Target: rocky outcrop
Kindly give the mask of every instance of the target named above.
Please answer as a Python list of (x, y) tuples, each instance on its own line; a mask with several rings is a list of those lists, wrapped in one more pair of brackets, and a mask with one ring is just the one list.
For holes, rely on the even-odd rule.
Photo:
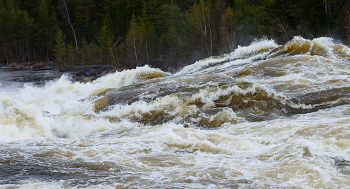
[(64, 74), (69, 75), (74, 81), (79, 82), (87, 82), (92, 81), (96, 79), (109, 73), (112, 73), (116, 71), (122, 70), (125, 68), (118, 68), (111, 65), (99, 65), (77, 66), (65, 67), (63, 68), (54, 66), (54, 62), (49, 62), (47, 63), (37, 63), (32, 65), (24, 64), (13, 64), (7, 65), (2, 67), (2, 70), (8, 72), (13, 72), (16, 76), (11, 80), (18, 82), (30, 82), (36, 84), (42, 84), (47, 81), (55, 79), (60, 77)]

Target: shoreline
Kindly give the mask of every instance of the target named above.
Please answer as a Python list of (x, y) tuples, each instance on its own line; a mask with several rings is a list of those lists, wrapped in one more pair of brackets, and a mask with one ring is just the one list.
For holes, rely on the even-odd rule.
[(16, 82), (31, 83), (38, 85), (44, 84), (45, 82), (56, 79), (60, 77), (65, 74), (69, 74), (74, 82), (82, 82), (84, 83), (89, 82), (108, 74), (113, 73), (117, 71), (121, 71), (129, 68), (121, 66), (107, 65), (91, 65), (77, 66), (61, 67), (55, 66), (49, 63), (33, 63), (15, 64), (11, 64), (3, 66), (0, 70), (10, 73), (13, 72), (13, 78), (11, 78), (11, 73), (8, 80)]

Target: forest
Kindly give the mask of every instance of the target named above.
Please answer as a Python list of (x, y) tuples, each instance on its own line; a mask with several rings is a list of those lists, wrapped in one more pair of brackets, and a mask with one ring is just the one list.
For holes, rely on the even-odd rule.
[(134, 67), (147, 64), (154, 67), (167, 68), (186, 65), (200, 59), (230, 52), (239, 45), (246, 45), (255, 40), (263, 38), (273, 39), (278, 43), (284, 43), (296, 36), (301, 36), (308, 39), (324, 36), (338, 40), (345, 44), (350, 44), (350, 4), (348, 0), (206, 0), (0, 0), (0, 64), (5, 64), (29, 62), (43, 62), (52, 61), (58, 66), (64, 67), (68, 66), (81, 65), (109, 64), (117, 66)]

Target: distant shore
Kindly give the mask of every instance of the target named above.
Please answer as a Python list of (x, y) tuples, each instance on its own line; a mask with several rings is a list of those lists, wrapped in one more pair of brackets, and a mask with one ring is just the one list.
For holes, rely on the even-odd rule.
[(53, 62), (41, 63), (23, 63), (19, 64), (15, 63), (1, 66), (1, 70), (8, 72), (14, 72), (16, 76), (11, 80), (18, 82), (28, 82), (36, 84), (42, 84), (46, 82), (60, 77), (65, 74), (69, 75), (73, 81), (78, 82), (89, 82), (107, 74), (116, 72), (117, 71), (121, 71), (128, 68), (122, 66), (106, 65), (91, 65), (77, 66), (61, 67), (55, 66)]

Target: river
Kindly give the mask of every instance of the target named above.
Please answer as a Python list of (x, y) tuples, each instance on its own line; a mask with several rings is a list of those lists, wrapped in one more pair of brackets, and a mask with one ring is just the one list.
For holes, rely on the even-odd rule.
[(350, 49), (330, 38), (317, 38), (312, 40), (297, 37), (285, 44), (279, 45), (272, 40), (253, 41), (249, 46), (239, 47), (231, 53), (198, 61), (174, 73), (169, 73), (147, 66), (116, 72), (86, 83), (74, 82), (66, 75), (39, 86), (28, 83), (18, 84), (4, 80), (9, 76), (2, 75), (0, 97), (0, 188), (349, 188), (350, 181)]

